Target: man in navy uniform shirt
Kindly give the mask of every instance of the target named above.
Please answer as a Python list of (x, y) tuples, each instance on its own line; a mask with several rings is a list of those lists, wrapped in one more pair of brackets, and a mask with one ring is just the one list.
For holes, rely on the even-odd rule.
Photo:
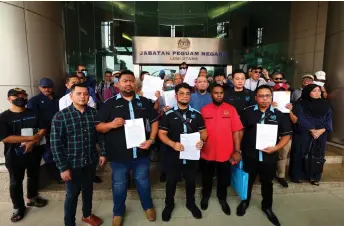
[[(281, 225), (272, 210), (273, 194), (273, 186), (272, 181), (275, 176), (277, 162), (279, 157), (278, 150), (282, 149), (289, 141), (291, 137), (292, 131), (290, 120), (280, 111), (272, 107), (272, 91), (268, 85), (262, 85), (257, 88), (255, 97), (257, 104), (245, 109), (241, 117), (241, 120), (245, 128), (242, 143), (242, 154), (245, 172), (249, 173), (248, 193), (247, 200), (243, 200), (237, 208), (237, 216), (245, 216), (246, 210), (249, 206), (251, 197), (252, 188), (256, 178), (257, 174), (259, 174), (263, 199), (261, 209), (267, 216), (270, 222), (277, 226)], [(278, 130), (277, 135), (278, 141), (276, 145), (272, 147), (268, 147), (263, 150), (256, 150), (256, 142), (257, 124), (261, 124), (278, 125)]]

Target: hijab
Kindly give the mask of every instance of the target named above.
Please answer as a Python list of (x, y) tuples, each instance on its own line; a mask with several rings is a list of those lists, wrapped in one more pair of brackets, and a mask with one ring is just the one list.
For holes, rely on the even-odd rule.
[(328, 112), (330, 108), (330, 106), (329, 102), (322, 97), (317, 99), (311, 98), (310, 94), (314, 89), (318, 87), (320, 88), (321, 87), (315, 84), (310, 84), (305, 87), (302, 92), (300, 103), (302, 108), (303, 108), (304, 113), (312, 117), (319, 118), (325, 116)]

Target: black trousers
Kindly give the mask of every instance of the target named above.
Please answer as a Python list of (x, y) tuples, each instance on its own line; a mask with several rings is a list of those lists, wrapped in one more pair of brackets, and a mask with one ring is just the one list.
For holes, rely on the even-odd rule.
[(166, 145), (164, 143), (160, 142), (158, 143), (159, 145), (159, 157), (160, 169), (162, 174), (166, 174), (167, 169), (165, 168), (167, 168), (166, 164), (167, 166), (166, 150)]
[(227, 189), (229, 185), (230, 181), (231, 169), (230, 163), (228, 161), (224, 162), (209, 161), (205, 160), (201, 160), (202, 176), (202, 197), (207, 199), (211, 196), (213, 181), (214, 174), (216, 169), (217, 183), (217, 198), (220, 200), (226, 200), (227, 196)]
[(262, 207), (263, 209), (267, 209), (272, 207), (273, 199), (273, 185), (272, 181), (275, 175), (277, 163), (276, 161), (270, 162), (259, 162), (258, 159), (249, 158), (245, 158), (244, 161), (244, 169), (249, 175), (248, 192), (247, 201), (250, 201), (253, 185), (256, 179), (257, 174), (260, 178), (262, 199)]
[(64, 221), (66, 226), (75, 226), (75, 217), (77, 208), (78, 198), (81, 191), (82, 191), (82, 205), (83, 217), (89, 217), (92, 213), (93, 186), (93, 179), (95, 175), (96, 169), (96, 165), (90, 165), (83, 168), (72, 169), (71, 174), (72, 180), (66, 182), (66, 197), (64, 205)]
[(27, 198), (31, 199), (38, 196), (39, 182), (40, 168), (41, 156), (44, 150), (40, 145), (30, 152), (19, 157), (14, 150), (11, 150), (6, 153), (5, 160), (5, 165), (8, 170), (10, 178), (10, 195), (13, 205), (14, 209), (24, 208), (25, 206), (23, 190), (23, 182), (25, 175), (25, 169), (27, 174)]
[(169, 206), (174, 205), (174, 198), (178, 181), (182, 172), (185, 182), (186, 198), (187, 204), (195, 204), (195, 192), (196, 186), (195, 182), (197, 174), (199, 163), (199, 161), (197, 161), (187, 160), (186, 164), (182, 164), (181, 160), (180, 163), (174, 164), (170, 162), (171, 163), (168, 163), (167, 173), (166, 190), (166, 197), (165, 202), (166, 206)]

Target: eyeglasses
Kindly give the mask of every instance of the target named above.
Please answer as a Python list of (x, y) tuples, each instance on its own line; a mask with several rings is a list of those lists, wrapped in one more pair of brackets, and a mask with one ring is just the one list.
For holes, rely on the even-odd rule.
[(309, 82), (313, 82), (313, 79), (308, 78), (304, 78), (306, 79), (303, 79), (303, 81)]
[(265, 94), (267, 95), (261, 94), (256, 96), (261, 99), (268, 98), (266, 99), (272, 98), (272, 95), (270, 94)]
[(88, 70), (86, 69), (82, 69), (81, 72), (86, 71)]
[(177, 94), (180, 96), (189, 96), (192, 94), (190, 92), (184, 93), (185, 92), (181, 92)]
[(276, 78), (273, 80), (283, 80), (283, 78)]
[(260, 74), (263, 72), (261, 71), (254, 71), (255, 73)]
[(179, 67), (179, 69), (187, 69), (187, 67)]

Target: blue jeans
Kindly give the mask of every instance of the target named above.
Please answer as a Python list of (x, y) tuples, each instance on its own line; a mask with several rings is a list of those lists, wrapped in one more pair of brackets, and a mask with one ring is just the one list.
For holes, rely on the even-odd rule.
[(127, 195), (128, 183), (128, 179), (131, 168), (133, 172), (133, 178), (137, 187), (137, 191), (141, 201), (142, 209), (147, 210), (153, 208), (153, 204), (151, 196), (151, 187), (149, 175), (150, 162), (149, 158), (145, 158), (139, 158), (128, 161), (114, 162), (110, 163), (112, 170), (112, 184), (113, 200), (114, 204), (113, 209), (113, 216), (123, 216), (126, 208), (125, 203)]
[(71, 169), (71, 174), (72, 180), (66, 182), (66, 197), (64, 205), (64, 214), (65, 214), (64, 218), (65, 226), (75, 226), (75, 219), (76, 211), (77, 207), (78, 197), (82, 190), (82, 205), (83, 217), (88, 218), (92, 213), (92, 208), (93, 186), (93, 179), (95, 175), (96, 169), (96, 165), (90, 165), (83, 168)]

